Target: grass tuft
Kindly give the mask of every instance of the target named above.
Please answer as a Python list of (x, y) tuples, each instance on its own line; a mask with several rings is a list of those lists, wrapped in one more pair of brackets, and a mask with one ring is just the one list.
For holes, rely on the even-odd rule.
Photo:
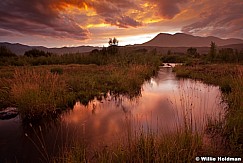
[(52, 74), (51, 72), (44, 70), (39, 70), (28, 68), (21, 69), (16, 69), (14, 73), (13, 79), (11, 82), (11, 93), (18, 108), (21, 116), (25, 118), (38, 117), (44, 116), (50, 113), (54, 113), (56, 109), (60, 107), (64, 104), (66, 100), (63, 95), (66, 93), (65, 88), (66, 87), (65, 83), (58, 74)]

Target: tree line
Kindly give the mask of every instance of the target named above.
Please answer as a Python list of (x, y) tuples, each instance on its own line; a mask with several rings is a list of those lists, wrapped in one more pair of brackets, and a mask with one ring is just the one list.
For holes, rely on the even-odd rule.
[[(51, 64), (55, 64), (72, 63), (70, 62), (76, 63), (80, 63), (80, 64), (88, 62), (94, 63), (99, 62), (98, 60), (102, 58), (102, 63), (105, 62), (103, 58), (111, 57), (115, 55), (119, 55), (118, 41), (116, 38), (112, 39), (110, 38), (108, 42), (110, 46), (108, 47), (104, 47), (100, 50), (96, 49), (90, 52), (89, 56), (85, 56), (79, 53), (74, 54), (58, 55), (36, 49), (32, 49), (25, 52), (23, 56), (18, 56), (5, 46), (0, 46), (0, 65), (8, 65), (6, 64), (15, 65), (25, 65), (31, 62), (31, 65)], [(195, 47), (191, 47), (187, 49), (186, 54), (177, 54), (173, 53), (169, 50), (167, 54), (161, 54), (161, 60), (164, 62), (185, 62), (191, 59), (191, 60), (196, 59), (202, 61), (211, 62), (243, 63), (243, 50), (239, 50), (231, 48), (218, 48), (215, 42), (211, 42), (208, 54), (199, 54)], [(155, 52), (150, 51), (151, 53), (146, 54), (151, 55)]]

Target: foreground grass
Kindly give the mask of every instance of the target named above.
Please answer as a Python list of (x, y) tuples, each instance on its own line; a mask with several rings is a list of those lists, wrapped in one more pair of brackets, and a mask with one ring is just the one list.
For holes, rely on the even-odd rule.
[[(122, 69), (118, 66), (112, 65), (99, 66), (95, 65), (58, 65), (31, 67), (12, 67), (8, 78), (10, 91), (10, 96), (14, 99), (15, 105), (22, 109), (24, 115), (29, 114), (33, 107), (39, 107), (38, 111), (49, 108), (38, 114), (53, 112), (58, 107), (62, 105), (66, 105), (68, 101), (72, 102), (73, 99), (78, 99), (84, 103), (95, 96), (104, 96), (108, 90), (111, 94), (121, 93), (128, 96), (136, 96), (140, 94), (141, 86), (145, 80), (150, 78), (154, 73), (156, 69), (150, 66), (133, 64)], [(212, 150), (209, 152), (208, 148), (203, 146), (203, 133), (195, 132), (190, 129), (192, 125), (191, 121), (185, 121), (189, 123), (182, 128), (180, 124), (175, 132), (153, 132), (149, 130), (129, 131), (123, 141), (119, 142), (112, 146), (101, 149), (95, 150), (90, 153), (90, 149), (84, 144), (85, 141), (78, 142), (71, 147), (69, 146), (62, 151), (61, 156), (53, 158), (49, 157), (46, 159), (50, 162), (126, 162), (193, 162), (196, 156), (209, 155), (215, 151)], [(33, 115), (37, 111), (33, 109)], [(25, 105), (28, 101), (30, 105)]]
[(243, 102), (242, 98), (243, 98), (243, 65), (223, 64), (213, 64), (211, 65), (207, 65), (185, 66), (179, 66), (174, 69), (178, 77), (183, 77), (196, 79), (201, 80), (206, 83), (211, 84), (218, 85), (223, 93), (224, 101), (229, 105), (226, 109), (225, 121), (210, 122), (212, 123), (209, 131), (214, 134), (223, 136), (225, 141), (224, 147), (229, 149), (227, 154), (233, 155), (237, 155), (242, 154), (243, 150), (242, 144), (243, 144)]
[(70, 65), (60, 65), (40, 66), (32, 67), (34, 66), (12, 67), (2, 67), (0, 68), (8, 71), (1, 71), (0, 75), (1, 79), (0, 83), (1, 107), (12, 106), (16, 106), (19, 110), (20, 114), (24, 118), (41, 117), (57, 111), (63, 108), (72, 107), (77, 100), (86, 105), (91, 100), (95, 97), (99, 99), (106, 96), (107, 93), (114, 95), (122, 94), (131, 98), (140, 95), (141, 91), (141, 86), (145, 80), (147, 80), (156, 73), (157, 67), (155, 66), (132, 64), (125, 67), (121, 67), (116, 65), (105, 65), (101, 66), (93, 65), (81, 65), (74, 64)]
[[(91, 146), (89, 145), (88, 139), (75, 132), (72, 134), (76, 135), (76, 138), (72, 140), (69, 139), (69, 135), (64, 135), (64, 141), (57, 147), (60, 148), (59, 154), (53, 154), (47, 152), (48, 150), (44, 140), (42, 127), (38, 126), (33, 126), (30, 124), (32, 132), (25, 133), (25, 135), (33, 144), (40, 153), (42, 157), (38, 158), (44, 162), (63, 163), (109, 162), (194, 162), (196, 156), (205, 155), (209, 155), (205, 151), (202, 155), (203, 141), (203, 136), (202, 132), (190, 130), (178, 124), (177, 129), (172, 131), (166, 130), (151, 131), (146, 124), (146, 128), (141, 128), (133, 127), (133, 123), (127, 123), (130, 119), (126, 119), (126, 124), (124, 127), (124, 132), (120, 134), (119, 141), (112, 141), (107, 144)], [(189, 126), (193, 123), (190, 123), (186, 126)], [(60, 130), (61, 132), (66, 130)]]
[(62, 155), (56, 158), (52, 158), (51, 162), (73, 163), (100, 162), (142, 162), (180, 162), (194, 162), (195, 157), (199, 155), (202, 147), (202, 135), (196, 132), (192, 133), (191, 131), (183, 129), (183, 128), (178, 129), (178, 130), (174, 132), (168, 132), (162, 131), (159, 133), (155, 133), (151, 131), (135, 130), (137, 131), (129, 131), (126, 136), (122, 138), (120, 142), (116, 142), (113, 146), (106, 146), (101, 149), (93, 150), (90, 153), (90, 149), (81, 142), (77, 143), (71, 148), (67, 148), (63, 151)]

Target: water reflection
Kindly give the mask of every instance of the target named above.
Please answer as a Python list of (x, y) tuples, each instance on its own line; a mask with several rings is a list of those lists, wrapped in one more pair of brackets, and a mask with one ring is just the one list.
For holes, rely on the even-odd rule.
[(77, 102), (74, 107), (73, 111), (63, 117), (65, 122), (67, 122), (73, 125), (82, 124), (86, 126), (86, 133), (94, 142), (97, 140), (112, 140), (115, 134), (120, 135), (124, 129), (124, 121), (128, 121), (123, 117), (131, 117), (133, 122), (136, 122), (135, 126), (149, 126), (153, 130), (173, 130), (177, 127), (185, 124), (185, 120), (188, 123), (193, 122), (193, 127), (202, 130), (205, 126), (208, 116), (216, 118), (221, 115), (223, 111), (221, 103), (221, 96), (218, 87), (210, 86), (203, 84), (199, 82), (187, 79), (185, 80), (177, 80), (174, 74), (171, 70), (171, 68), (160, 69), (157, 77), (144, 84), (142, 90), (142, 96), (132, 100), (125, 97), (114, 97), (108, 96), (108, 98), (101, 101), (93, 100), (87, 107)]
[(221, 96), (218, 87), (210, 86), (189, 79), (181, 80), (177, 79), (171, 68), (163, 68), (158, 72), (158, 76), (145, 83), (142, 88), (141, 96), (132, 100), (122, 96), (113, 97), (109, 95), (100, 101), (95, 99), (85, 106), (77, 102), (72, 110), (63, 114), (55, 120), (39, 124), (23, 125), (18, 117), (5, 121), (0, 121), (0, 128), (1, 132), (0, 137), (0, 162), (8, 160), (12, 161), (17, 160), (41, 162), (46, 159), (45, 152), (49, 156), (57, 155), (58, 151), (65, 147), (70, 146), (73, 141), (84, 141), (90, 147), (105, 146), (117, 141), (127, 136), (126, 134), (132, 129), (136, 130), (145, 129), (149, 126), (150, 129), (156, 131), (158, 130), (163, 132), (175, 130), (179, 126), (183, 126), (185, 121), (188, 123), (194, 122), (192, 127), (202, 131), (208, 116), (216, 118), (223, 113), (223, 106), (221, 103)]

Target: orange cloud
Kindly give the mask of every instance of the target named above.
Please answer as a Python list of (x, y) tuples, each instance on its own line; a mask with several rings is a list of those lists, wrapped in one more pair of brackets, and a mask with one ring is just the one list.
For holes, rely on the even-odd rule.
[(44, 37), (48, 37), (47, 41), (50, 40), (57, 40), (61, 38), (63, 42), (65, 37), (67, 42), (76, 42), (89, 43), (88, 40), (93, 43), (92, 39), (99, 40), (99, 43), (106, 38), (117, 36), (124, 38), (127, 36), (137, 35), (152, 34), (162, 32), (167, 32), (182, 31), (186, 33), (197, 35), (215, 35), (221, 37), (234, 37), (243, 38), (242, 20), (243, 14), (242, 12), (243, 4), (242, 0), (230, 0), (219, 3), (217, 1), (205, 0), (198, 1), (192, 0), (121, 0), (117, 1), (113, 0), (26, 0), (22, 1), (18, 0), (9, 0), (7, 1), (0, 1), (0, 34), (0, 40), (6, 41), (12, 38), (16, 43), (17, 35), (20, 40), (24, 40), (28, 37), (35, 37), (39, 39)]

